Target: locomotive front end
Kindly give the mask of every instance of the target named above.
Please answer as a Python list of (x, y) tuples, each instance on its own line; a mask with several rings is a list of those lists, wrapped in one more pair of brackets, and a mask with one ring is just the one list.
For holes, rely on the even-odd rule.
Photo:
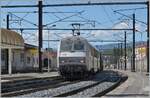
[(87, 69), (86, 64), (86, 58), (85, 43), (80, 39), (76, 39), (72, 38), (74, 39), (66, 39), (61, 41), (60, 49), (59, 54), (59, 70), (61, 75), (65, 77), (74, 78), (79, 78), (80, 76), (84, 76), (85, 73)]

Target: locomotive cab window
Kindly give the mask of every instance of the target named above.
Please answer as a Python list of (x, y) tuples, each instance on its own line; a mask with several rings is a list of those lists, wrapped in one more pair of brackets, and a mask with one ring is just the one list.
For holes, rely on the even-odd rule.
[(85, 49), (84, 43), (80, 41), (75, 41), (74, 44), (74, 50), (85, 50), (84, 47)]
[(71, 51), (72, 50), (72, 46), (73, 42), (72, 40), (65, 40), (61, 42), (61, 49), (60, 47), (61, 51)]

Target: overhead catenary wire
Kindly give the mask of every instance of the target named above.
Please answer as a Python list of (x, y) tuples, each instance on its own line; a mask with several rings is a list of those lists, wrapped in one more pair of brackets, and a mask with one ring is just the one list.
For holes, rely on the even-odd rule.
[(109, 14), (107, 12), (104, 6), (102, 5), (101, 5), (103, 9), (103, 10), (108, 18), (109, 21), (113, 24), (114, 23), (111, 18)]
[[(118, 11), (114, 11), (114, 12), (124, 16), (129, 18), (133, 20), (133, 18), (120, 12)], [(136, 19), (134, 20), (141, 23), (142, 23), (146, 25), (148, 24), (140, 20)]]
[[(62, 7), (66, 6), (64, 7), (71, 6), (89, 6), (94, 5), (92, 6), (96, 5), (94, 6), (99, 5), (141, 5), (145, 4), (146, 6), (147, 2), (103, 2), (93, 3), (89, 2), (91, 3), (88, 2), (86, 3), (80, 3), (70, 4), (72, 3), (68, 4), (53, 4), (43, 5), (43, 7)], [(1, 7), (4, 8), (26, 8), (24, 7), (29, 8), (38, 7), (38, 5), (12, 5), (6, 6), (2, 5)]]
[(142, 10), (148, 8), (146, 7), (138, 7), (140, 8), (136, 8), (124, 9), (119, 9), (114, 11), (123, 11), (136, 10)]
[(22, 17), (21, 18), (23, 19), (28, 15), (30, 14), (28, 13), (27, 13)]
[[(79, 11), (76, 12), (72, 11), (43, 11), (44, 14), (51, 13), (56, 13), (54, 14), (61, 13), (68, 14), (79, 13)], [(33, 13), (34, 14), (39, 12), (37, 11), (10, 11), (12, 12), (9, 11), (7, 12), (0, 12), (3, 13), (21, 13), (19, 14), (24, 13)]]
[[(54, 35), (60, 38), (63, 38), (61, 36), (55, 33), (53, 33)], [(49, 31), (51, 28), (47, 26), (45, 26), (49, 29), (48, 32), (49, 34)], [(49, 36), (48, 35), (48, 37), (49, 37)]]
[[(95, 22), (94, 24), (95, 20), (91, 20), (83, 17), (81, 16), (76, 16), (86, 21), (88, 22), (86, 23), (91, 22), (90, 24), (94, 27), (95, 27)], [(92, 23), (93, 21), (94, 25)]]
[(22, 20), (35, 26), (39, 26), (34, 23), (30, 21), (20, 17), (12, 13), (8, 13), (20, 19), (21, 20)]
[(81, 14), (85, 11), (81, 11), (81, 12), (68, 16), (64, 18), (62, 18), (53, 22), (48, 23), (44, 26), (51, 25), (60, 21), (70, 18), (74, 16), (78, 16), (76, 15)]
[[(58, 10), (59, 9), (53, 8), (54, 9), (59, 12), (63, 12)], [(67, 16), (63, 13), (60, 13), (64, 16)], [(47, 3), (49, 2), (45, 1), (46, 4), (49, 4)]]
[[(62, 19), (54, 13), (52, 14), (51, 12), (50, 14), (51, 14), (57, 18), (58, 19)], [(49, 17), (52, 17), (50, 16), (49, 13), (47, 13), (45, 14)]]
[[(81, 18), (82, 19), (86, 20), (86, 21), (84, 21), (85, 22), (87, 21), (87, 23), (84, 24), (90, 24), (93, 25), (93, 24), (90, 23), (90, 22), (94, 22), (94, 21), (90, 20), (78, 15), (78, 14), (77, 17)], [(63, 21), (63, 20), (58, 22), (80, 22), (80, 21)], [(54, 8), (56, 11), (58, 11), (58, 12), (63, 12), (55, 8)], [(55, 15), (55, 13), (53, 13), (55, 17), (56, 16), (57, 18), (62, 19), (56, 15)], [(66, 14), (65, 13), (61, 13), (63, 16), (66, 16)], [(80, 12), (76, 12), (76, 13), (80, 13)], [(48, 4), (48, 2), (45, 3)], [(82, 23), (83, 21), (81, 21)], [(95, 24), (94, 25), (95, 25)]]

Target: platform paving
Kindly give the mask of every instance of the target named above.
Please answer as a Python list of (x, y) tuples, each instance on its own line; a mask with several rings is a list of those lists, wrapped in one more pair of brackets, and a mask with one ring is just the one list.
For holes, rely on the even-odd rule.
[(106, 97), (117, 98), (115, 97), (119, 98), (123, 98), (121, 97), (128, 98), (150, 98), (149, 93), (150, 95), (150, 88), (149, 83), (150, 83), (149, 79), (149, 75), (148, 77), (145, 72), (137, 72), (125, 71), (121, 70), (123, 71), (119, 71), (122, 72), (127, 75), (128, 75), (128, 79), (118, 87), (116, 88), (112, 91), (108, 93), (104, 96), (101, 98), (108, 98)]
[(17, 80), (28, 79), (41, 78), (52, 77), (59, 76), (58, 72), (44, 72), (42, 73), (22, 73), (10, 74), (12, 75), (9, 74), (1, 75), (1, 83), (4, 82), (8, 82)]

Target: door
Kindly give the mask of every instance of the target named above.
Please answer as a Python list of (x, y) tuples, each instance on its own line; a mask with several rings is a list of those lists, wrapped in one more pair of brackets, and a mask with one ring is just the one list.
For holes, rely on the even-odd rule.
[(8, 74), (8, 49), (1, 49), (1, 68), (2, 74)]

